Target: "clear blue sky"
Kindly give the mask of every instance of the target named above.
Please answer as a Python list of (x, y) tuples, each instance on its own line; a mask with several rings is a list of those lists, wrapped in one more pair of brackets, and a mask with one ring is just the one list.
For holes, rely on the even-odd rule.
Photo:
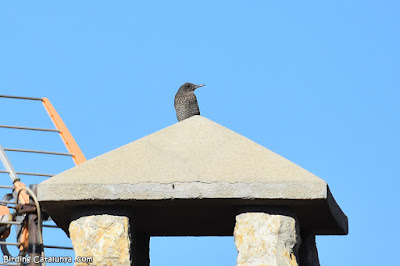
[[(72, 1), (0, 1), (0, 94), (47, 97), (51, 100), (88, 158), (92, 158), (177, 122), (172, 100), (179, 86), (186, 81), (207, 85), (197, 91), (202, 115), (235, 131), (278, 153), (327, 181), (335, 198), (349, 219), (349, 236), (321, 236), (317, 238), (321, 264), (325, 266), (394, 265), (400, 236), (398, 228), (399, 153), (400, 25), (400, 3), (396, 1), (204, 1)], [(235, 264), (236, 252), (232, 238), (214, 239), (174, 239), (152, 239), (152, 266), (172, 265), (176, 266), (201, 265), (229, 266)], [(51, 126), (40, 106), (3, 99), (0, 103), (1, 124), (22, 124), (32, 126)], [(0, 143), (4, 146), (56, 149), (64, 149), (57, 138), (51, 139), (47, 133), (33, 134), (34, 142), (11, 130), (1, 130)], [(20, 170), (37, 170), (56, 173), (73, 166), (72, 162), (48, 163), (35, 158), (13, 155), (13, 159)], [(50, 240), (65, 242), (51, 236)], [(26, 178), (27, 183), (36, 181)]]

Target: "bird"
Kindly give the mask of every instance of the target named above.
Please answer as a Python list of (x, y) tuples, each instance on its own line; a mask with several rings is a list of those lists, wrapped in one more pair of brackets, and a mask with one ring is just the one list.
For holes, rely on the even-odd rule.
[(206, 85), (196, 85), (192, 83), (186, 82), (180, 87), (175, 96), (174, 107), (175, 105), (176, 114), (178, 122), (182, 121), (195, 115), (200, 115), (200, 112), (196, 96), (193, 91), (197, 89)]

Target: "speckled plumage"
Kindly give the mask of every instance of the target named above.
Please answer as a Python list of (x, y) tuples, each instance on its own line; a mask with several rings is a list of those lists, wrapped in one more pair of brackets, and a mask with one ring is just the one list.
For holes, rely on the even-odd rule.
[(197, 85), (190, 83), (184, 83), (179, 89), (175, 96), (175, 99), (174, 104), (178, 121), (181, 121), (186, 119), (195, 115), (200, 115), (200, 112), (196, 96), (194, 93), (194, 90), (200, 87), (205, 86), (203, 85)]

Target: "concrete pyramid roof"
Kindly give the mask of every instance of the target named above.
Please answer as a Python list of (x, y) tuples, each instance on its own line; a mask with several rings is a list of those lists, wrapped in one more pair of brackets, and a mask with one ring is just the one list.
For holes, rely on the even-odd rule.
[[(41, 187), (57, 185), (73, 189), (68, 195), (69, 199), (77, 192), (76, 199), (88, 194), (93, 198), (99, 197), (98, 191), (101, 185), (118, 185), (129, 186), (131, 191), (138, 191), (125, 196), (117, 192), (116, 198), (132, 197), (139, 199), (174, 197), (192, 198), (205, 197), (233, 197), (310, 199), (326, 197), (327, 189), (326, 183), (321, 179), (288, 160), (260, 145), (202, 116), (196, 116), (183, 121), (90, 160), (83, 164), (68, 170), (42, 183)], [(163, 192), (145, 189), (146, 185), (160, 184), (160, 189), (166, 184), (174, 184), (175, 188)], [(197, 184), (203, 186), (205, 190), (193, 189), (188, 190), (187, 183)], [(77, 185), (85, 185), (85, 193), (76, 190)], [(179, 193), (181, 184), (185, 184), (184, 189), (185, 195)], [(242, 184), (252, 185), (244, 190), (238, 188)], [(87, 191), (91, 185), (94, 189), (95, 195)], [(134, 189), (131, 185), (143, 184)], [(48, 195), (41, 195), (42, 199), (46, 199)], [(109, 191), (103, 191), (106, 195), (113, 192)]]
[[(315, 223), (314, 213), (319, 211), (328, 221), (316, 232), (323, 234), (338, 233), (342, 234), (347, 232), (347, 219), (335, 202), (329, 191), (328, 185), (323, 180), (290, 161), (237, 133), (201, 116), (194, 116), (97, 157), (57, 175), (38, 185), (38, 198), (55, 221), (66, 230), (72, 214), (65, 214), (74, 210), (71, 206), (90, 204), (129, 204), (136, 206), (141, 202), (173, 200), (213, 200), (230, 200), (224, 206), (231, 209), (236, 203), (247, 205), (249, 200), (254, 204), (292, 205), (297, 207), (305, 202), (316, 204), (303, 220), (311, 220), (302, 224)], [(65, 208), (60, 210), (60, 203)], [(161, 219), (169, 219), (167, 215)], [(302, 204), (299, 209), (305, 208)], [(220, 219), (225, 220), (226, 215)]]

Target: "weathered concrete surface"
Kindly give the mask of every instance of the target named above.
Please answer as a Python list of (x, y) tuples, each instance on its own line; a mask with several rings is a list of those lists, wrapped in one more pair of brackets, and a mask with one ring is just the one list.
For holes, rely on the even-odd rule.
[(39, 186), (38, 194), (41, 201), (56, 200), (113, 199), (141, 199), (198, 198), (265, 198), (288, 199), (314, 199), (327, 198), (327, 184), (321, 179), (288, 160), (252, 141), (224, 127), (201, 116), (195, 116), (152, 134), (112, 151), (90, 160), (43, 182)]
[(263, 265), (274, 266), (284, 266), (282, 265), (294, 266), (298, 266), (298, 251), (301, 241), (299, 233), (299, 225), (294, 217), (274, 214), (249, 212), (240, 214), (236, 217), (236, 223), (234, 232), (235, 242), (238, 251), (237, 266), (259, 266)]
[[(90, 216), (82, 217), (76, 220), (72, 221), (69, 227), (70, 237), (71, 238), (76, 257), (91, 257), (95, 260), (90, 265), (105, 265), (109, 266), (116, 265), (131, 265), (130, 254), (130, 247), (129, 222), (127, 217), (104, 215), (96, 215), (94, 216)], [(88, 265), (87, 263), (74, 263), (78, 266)]]
[[(94, 206), (121, 209), (122, 215), (130, 217), (138, 217), (138, 223), (154, 234), (163, 235), (172, 235), (185, 232), (191, 235), (231, 235), (237, 208), (249, 205), (263, 206), (278, 205), (291, 206), (296, 212), (303, 226), (317, 234), (347, 234), (347, 218), (336, 203), (326, 183), (321, 179), (288, 160), (244, 137), (218, 124), (200, 116), (195, 116), (95, 158), (42, 182), (38, 187), (38, 198), (42, 205), (49, 213), (55, 222), (65, 230), (76, 215), (77, 209), (86, 211)], [(139, 217), (134, 212), (140, 212)], [(207, 217), (219, 217), (213, 219)]]

